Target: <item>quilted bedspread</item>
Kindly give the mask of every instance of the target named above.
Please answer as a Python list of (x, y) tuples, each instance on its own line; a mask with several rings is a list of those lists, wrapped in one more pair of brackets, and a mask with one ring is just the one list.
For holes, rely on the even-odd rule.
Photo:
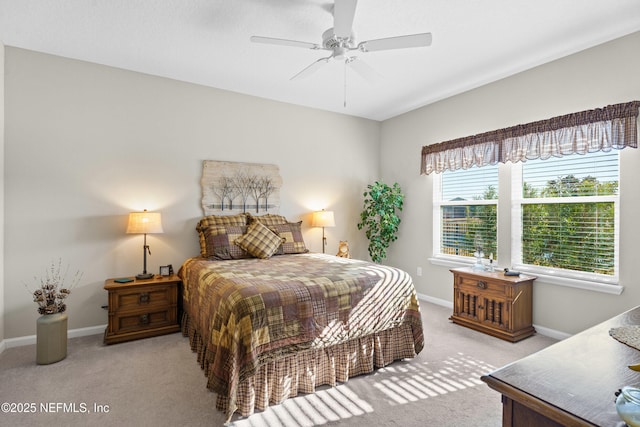
[(320, 349), (406, 324), (411, 325), (416, 355), (425, 344), (416, 293), (410, 276), (402, 270), (372, 263), (321, 254), (294, 254), (262, 259), (253, 258), (223, 261), (210, 261), (199, 257), (186, 260), (180, 271), (183, 282), (183, 304), (191, 329), (196, 330), (202, 341), (203, 366), (209, 378), (208, 388), (225, 395), (233, 385), (252, 375), (261, 364), (295, 352), (311, 349)]

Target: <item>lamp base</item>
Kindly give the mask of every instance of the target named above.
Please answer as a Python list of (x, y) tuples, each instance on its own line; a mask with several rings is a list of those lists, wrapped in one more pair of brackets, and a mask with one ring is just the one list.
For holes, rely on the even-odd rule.
[(150, 273), (142, 273), (137, 275), (136, 274), (136, 279), (139, 280), (145, 280), (150, 279), (154, 277), (154, 274)]

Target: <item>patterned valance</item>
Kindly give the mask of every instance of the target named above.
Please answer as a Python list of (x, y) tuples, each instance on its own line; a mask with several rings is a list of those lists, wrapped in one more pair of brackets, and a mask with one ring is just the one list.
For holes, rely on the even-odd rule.
[(467, 169), (473, 166), (485, 166), (508, 161), (515, 162), (540, 158), (559, 157), (575, 153), (579, 154), (638, 146), (638, 121), (640, 100), (627, 103), (612, 105), (602, 108), (574, 113), (549, 119), (484, 133), (422, 147), (421, 174), (438, 173), (448, 170)]

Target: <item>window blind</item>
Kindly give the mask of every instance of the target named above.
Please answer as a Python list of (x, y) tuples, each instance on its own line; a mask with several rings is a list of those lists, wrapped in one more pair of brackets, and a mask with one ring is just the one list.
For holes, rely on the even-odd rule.
[(615, 250), (617, 241), (616, 214), (619, 184), (619, 153), (614, 151), (609, 153), (601, 152), (591, 153), (585, 156), (575, 155), (560, 159), (532, 161), (522, 164), (521, 262), (525, 264), (612, 276), (616, 274)]
[(472, 256), (478, 245), (482, 247), (486, 259), (492, 254), (497, 260), (497, 210), (498, 188), (498, 168), (495, 166), (482, 168), (474, 167), (467, 170), (452, 172), (448, 171), (442, 174), (440, 196), (438, 202), (440, 214), (440, 247), (438, 252), (445, 255)]

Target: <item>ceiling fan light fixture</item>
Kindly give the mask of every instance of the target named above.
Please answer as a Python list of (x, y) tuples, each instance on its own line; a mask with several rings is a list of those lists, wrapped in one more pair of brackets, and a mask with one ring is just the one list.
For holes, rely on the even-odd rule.
[(334, 48), (334, 52), (333, 57), (338, 60), (346, 59), (348, 54), (349, 50), (349, 49), (342, 46), (337, 46)]

